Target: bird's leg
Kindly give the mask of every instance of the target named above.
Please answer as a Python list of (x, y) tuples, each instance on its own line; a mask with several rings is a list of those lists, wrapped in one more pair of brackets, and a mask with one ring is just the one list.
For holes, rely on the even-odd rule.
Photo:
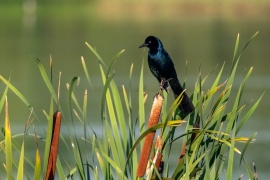
[(167, 80), (165, 78), (161, 78), (160, 85), (160, 90), (163, 90), (164, 88), (164, 84), (165, 84)]
[(160, 91), (159, 89), (159, 94), (162, 94), (163, 87), (164, 83), (163, 84), (164, 80), (167, 80), (163, 78), (161, 78), (160, 85), (159, 84)]
[(164, 89), (166, 90), (166, 92), (170, 93), (171, 88), (169, 82), (169, 81), (173, 79), (174, 78), (164, 79), (166, 78), (161, 78), (160, 87), (161, 90)]

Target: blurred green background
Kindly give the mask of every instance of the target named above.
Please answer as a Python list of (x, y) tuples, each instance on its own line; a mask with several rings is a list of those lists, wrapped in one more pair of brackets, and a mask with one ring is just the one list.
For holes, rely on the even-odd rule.
[[(65, 85), (75, 76), (81, 77), (80, 85), (76, 89), (76, 93), (82, 97), (85, 88), (89, 88), (86, 82), (81, 63), (81, 56), (84, 56), (89, 69), (94, 87), (89, 93), (89, 124), (98, 124), (100, 120), (100, 112), (98, 108), (101, 100), (102, 84), (97, 62), (95, 56), (91, 54), (85, 44), (87, 42), (95, 47), (105, 62), (109, 65), (114, 55), (124, 48), (126, 52), (121, 56), (114, 67), (116, 73), (115, 77), (120, 89), (122, 84), (128, 87), (130, 66), (134, 62), (134, 69), (132, 89), (134, 104), (137, 100), (138, 80), (142, 62), (144, 62), (145, 83), (145, 91), (149, 94), (146, 111), (151, 108), (152, 97), (157, 91), (158, 83), (149, 71), (146, 59), (148, 50), (138, 49), (148, 35), (155, 35), (159, 37), (174, 61), (177, 72), (181, 82), (186, 81), (188, 95), (192, 92), (200, 68), (202, 76), (206, 76), (218, 65), (217, 70), (212, 73), (213, 77), (217, 74), (223, 63), (226, 62), (225, 74), (229, 72), (232, 59), (236, 36), (240, 32), (240, 49), (255, 32), (259, 31), (259, 34), (244, 53), (240, 61), (236, 86), (241, 82), (244, 72), (253, 66), (254, 70), (245, 92), (244, 99), (248, 102), (258, 99), (265, 90), (266, 93), (258, 108), (246, 126), (242, 136), (249, 136), (254, 132), (258, 132), (257, 140), (248, 150), (246, 158), (247, 162), (255, 162), (259, 175), (262, 179), (269, 177), (270, 159), (268, 153), (270, 146), (270, 123), (268, 115), (270, 80), (269, 65), (270, 49), (270, 1), (264, 0), (216, 1), (212, 0), (196, 1), (156, 1), (152, 0), (142, 1), (113, 0), (95, 1), (38, 1), (32, 0), (16, 1), (0, 0), (0, 74), (8, 79), (11, 75), (11, 82), (26, 96), (41, 119), (34, 122), (36, 129), (40, 128), (40, 135), (44, 134), (42, 125), (46, 125), (47, 121), (41, 110), (48, 110), (50, 97), (31, 55), (38, 57), (49, 71), (49, 58), (52, 54), (54, 75), (54, 83), (56, 89), (59, 70), (62, 72), (61, 89), (61, 101), (64, 111), (67, 99)], [(13, 133), (22, 133), (29, 114), (29, 110), (11, 91), (8, 95), (11, 126)], [(69, 121), (64, 117), (62, 131), (65, 136), (65, 127)], [(0, 123), (3, 127), (4, 120), (2, 111)], [(0, 90), (5, 89), (4, 85), (0, 82)], [(242, 174), (240, 169), (236, 177)], [(30, 147), (27, 151), (33, 151)], [(170, 101), (174, 100), (171, 95)]]

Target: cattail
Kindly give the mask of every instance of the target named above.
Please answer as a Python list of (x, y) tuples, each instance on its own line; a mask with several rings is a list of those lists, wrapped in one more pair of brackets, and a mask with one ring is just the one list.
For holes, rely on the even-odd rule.
[(159, 136), (158, 135), (155, 146), (156, 152), (156, 158), (155, 165), (158, 170), (159, 168), (161, 163), (162, 157), (162, 156), (161, 152), (163, 143), (162, 142), (162, 138)]
[[(155, 135), (155, 131), (146, 135), (140, 158), (137, 170), (137, 177), (141, 177), (144, 176), (146, 169), (152, 146)], [(161, 113), (163, 98), (160, 94), (157, 94), (154, 99), (152, 109), (150, 115), (148, 124), (148, 128), (150, 128), (157, 124), (158, 124), (159, 118)]]
[(50, 179), (54, 179), (56, 167), (56, 163), (58, 151), (59, 140), (60, 132), (61, 120), (62, 116), (61, 112), (57, 111), (56, 111), (53, 116), (53, 122), (52, 135), (50, 151), (49, 158), (46, 175), (46, 180)]

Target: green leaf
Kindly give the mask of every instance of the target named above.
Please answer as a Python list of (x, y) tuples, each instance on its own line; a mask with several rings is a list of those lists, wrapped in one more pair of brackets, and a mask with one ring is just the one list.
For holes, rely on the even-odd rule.
[(86, 42), (85, 43), (87, 46), (98, 59), (106, 68), (106, 65), (95, 49), (89, 44)]
[(52, 96), (54, 101), (56, 102), (54, 103), (58, 103), (58, 99), (56, 93), (57, 92), (55, 92), (50, 79), (47, 74), (45, 69), (44, 68), (42, 64), (38, 58), (35, 58), (35, 62), (36, 62), (40, 71), (42, 77), (49, 91)]
[(115, 64), (116, 60), (118, 60), (118, 58), (119, 58), (121, 54), (123, 54), (125, 50), (121, 50), (113, 59), (113, 61), (111, 62), (107, 71), (106, 77), (108, 77), (111, 73), (112, 66)]
[(35, 165), (34, 180), (40, 180), (41, 176), (41, 163), (40, 154), (38, 149), (37, 147), (36, 152)]
[(241, 163), (244, 157), (244, 155), (251, 142), (252, 142), (257, 134), (257, 132), (256, 132), (249, 138), (250, 139), (246, 142), (241, 155), (239, 165), (241, 165)]
[(140, 72), (139, 87), (139, 124), (140, 132), (142, 132), (145, 128), (144, 129), (145, 125), (145, 117), (144, 102), (144, 92), (143, 88), (144, 84), (143, 81), (144, 83), (143, 78), (144, 80), (143, 75), (143, 64), (142, 62), (141, 74)]
[(23, 93), (21, 93), (7, 80), (2, 76), (0, 74), (0, 80), (2, 80), (10, 89), (11, 90), (21, 99), (28, 108), (31, 108), (31, 106), (27, 99), (21, 94)]
[(24, 170), (24, 141), (23, 141), (20, 154), (19, 166), (18, 169), (17, 180), (23, 180)]
[(51, 97), (50, 105), (50, 109), (48, 122), (47, 129), (45, 145), (44, 155), (43, 160), (44, 160), (43, 165), (43, 174), (46, 174), (47, 167), (48, 163), (50, 150), (51, 144), (52, 133), (53, 123), (53, 112), (54, 114), (53, 105), (53, 98)]
[(233, 59), (233, 64), (232, 62), (233, 66), (232, 66), (233, 68), (236, 62), (236, 57), (239, 45), (239, 35), (240, 37), (239, 32), (236, 39), (236, 41), (234, 50)]
[(230, 146), (229, 152), (228, 163), (227, 167), (226, 178), (227, 180), (231, 180), (233, 175), (233, 167), (234, 159), (235, 143), (235, 125), (232, 132), (232, 134)]
[(259, 103), (261, 100), (264, 94), (262, 94), (262, 95), (250, 109), (241, 120), (238, 126), (237, 125), (236, 134), (238, 134), (238, 133), (242, 128), (243, 126), (253, 113), (259, 104)]
[(71, 81), (70, 85), (68, 89), (68, 105), (70, 113), (71, 119), (72, 117), (72, 121), (74, 124), (73, 119), (73, 115), (72, 110), (71, 99), (75, 100), (75, 98), (73, 98), (73, 88), (75, 84), (75, 83), (78, 79), (78, 77), (73, 77)]
[(92, 89), (93, 89), (93, 86), (90, 79), (90, 74), (89, 76), (88, 70), (86, 66), (85, 61), (83, 57), (81, 57), (82, 64), (83, 68), (84, 71), (88, 82)]
[(12, 143), (11, 132), (9, 119), (8, 106), (8, 102), (6, 97), (5, 115), (5, 144), (6, 162), (5, 167), (7, 174), (7, 179), (8, 179), (12, 180), (13, 178), (12, 164), (13, 160), (12, 151)]

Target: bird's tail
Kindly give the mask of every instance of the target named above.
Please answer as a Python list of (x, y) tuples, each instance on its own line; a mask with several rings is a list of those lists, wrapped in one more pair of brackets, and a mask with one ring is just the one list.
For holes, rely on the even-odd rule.
[(169, 82), (171, 88), (174, 94), (175, 98), (176, 98), (183, 92), (183, 98), (179, 106), (179, 111), (180, 109), (181, 113), (183, 116), (184, 117), (188, 115), (190, 113), (195, 109), (193, 104), (190, 99), (186, 93), (182, 91), (184, 90), (181, 85), (179, 81), (177, 80), (179, 79), (171, 79)]

